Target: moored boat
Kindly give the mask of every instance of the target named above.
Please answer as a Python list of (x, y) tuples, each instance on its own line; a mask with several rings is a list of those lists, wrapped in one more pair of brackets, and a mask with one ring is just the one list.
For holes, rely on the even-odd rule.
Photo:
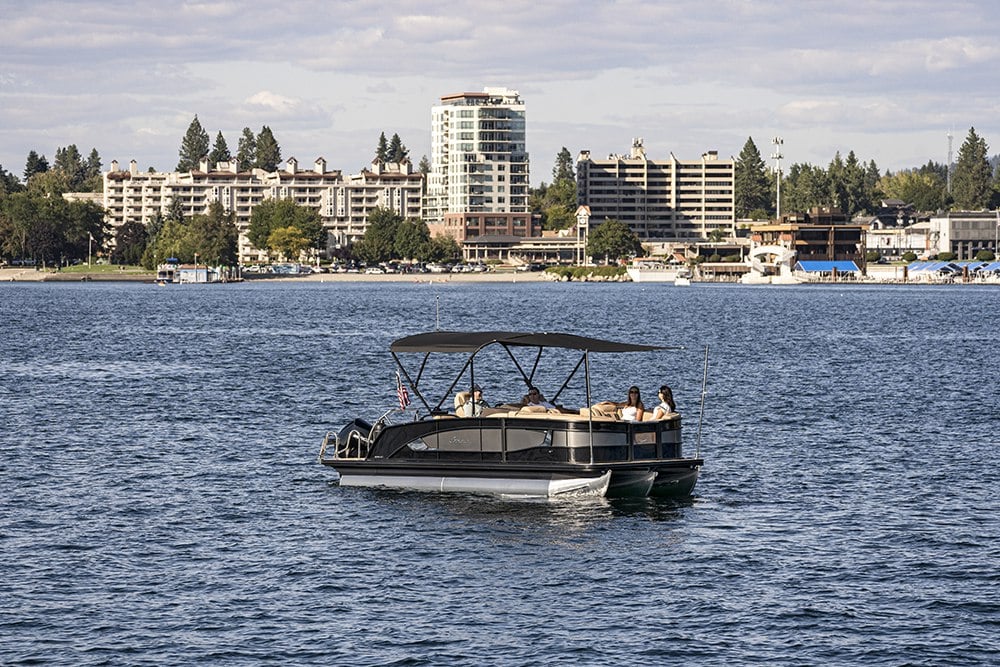
[[(546, 497), (570, 495), (683, 497), (692, 493), (704, 460), (682, 455), (680, 414), (671, 413), (658, 420), (624, 421), (610, 404), (591, 404), (590, 354), (648, 352), (673, 348), (616, 342), (561, 333), (481, 332), (432, 332), (399, 339), (389, 349), (398, 366), (397, 385), (400, 407), (385, 411), (373, 424), (357, 418), (335, 434), (328, 433), (321, 446), (319, 461), (340, 473), (340, 485)], [(579, 352), (580, 357), (551, 399), (553, 407), (512, 403), (474, 409), (474, 416), (465, 416), (467, 392), (458, 391), (454, 404), (445, 405), (457, 387), (476, 387), (476, 360), (495, 372), (494, 363), (483, 360), (484, 351), (504, 349), (524, 387), (532, 387), (543, 353), (554, 349)], [(429, 358), (442, 354), (468, 357), (457, 376), (435, 401), (426, 389)], [(583, 368), (582, 386), (588, 407), (574, 409), (558, 406), (559, 397)], [(410, 390), (420, 407), (410, 407)], [(534, 354), (533, 363), (523, 358), (525, 354)], [(408, 363), (414, 354), (418, 362)]]

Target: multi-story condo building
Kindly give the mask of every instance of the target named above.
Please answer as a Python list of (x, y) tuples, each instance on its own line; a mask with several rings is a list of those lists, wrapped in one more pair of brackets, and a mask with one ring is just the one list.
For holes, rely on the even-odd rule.
[(608, 219), (616, 219), (628, 225), (640, 239), (687, 242), (706, 239), (715, 230), (733, 233), (735, 225), (734, 182), (734, 163), (732, 159), (720, 160), (716, 151), (706, 152), (700, 160), (680, 161), (672, 153), (668, 160), (656, 161), (647, 159), (641, 138), (636, 138), (628, 156), (612, 155), (603, 160), (592, 158), (589, 149), (580, 152), (577, 162), (577, 182), (578, 204), (590, 208), (590, 225), (597, 225)]
[(186, 217), (206, 213), (211, 202), (220, 202), (225, 210), (234, 212), (239, 235), (239, 254), (241, 262), (265, 259), (267, 255), (250, 244), (246, 236), (254, 206), (267, 199), (290, 199), (301, 205), (318, 209), (323, 225), (329, 232), (328, 244), (332, 246), (357, 241), (364, 235), (368, 214), (377, 207), (393, 210), (405, 218), (422, 218), (423, 175), (413, 172), (409, 162), (384, 164), (377, 163), (355, 175), (344, 176), (340, 171), (326, 171), (326, 160), (318, 158), (311, 169), (299, 169), (296, 158), (289, 158), (283, 169), (272, 172), (257, 169), (239, 173), (234, 162), (212, 164), (202, 159), (198, 170), (187, 172), (140, 172), (134, 159), (127, 170), (120, 170), (117, 161), (112, 162), (110, 171), (105, 173), (103, 202), (107, 219), (114, 228), (131, 221), (148, 224), (157, 213), (166, 214), (173, 201), (179, 201)]
[(447, 234), (460, 241), (486, 233), (531, 236), (535, 231), (528, 206), (529, 184), (529, 158), (525, 145), (525, 106), (516, 90), (486, 87), (482, 93), (461, 93), (442, 97), (439, 105), (432, 107), (432, 155), (424, 207), (425, 219), (435, 234)]

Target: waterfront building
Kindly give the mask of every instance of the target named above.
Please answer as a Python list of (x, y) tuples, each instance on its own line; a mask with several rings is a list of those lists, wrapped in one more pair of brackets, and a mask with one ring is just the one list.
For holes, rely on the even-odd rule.
[(529, 181), (529, 160), (525, 140), (525, 106), (516, 90), (486, 87), (482, 93), (467, 92), (444, 96), (432, 109), (431, 167), (427, 179), (427, 191), (424, 203), (424, 217), (433, 235), (449, 235), (460, 243), (483, 235), (527, 237), (537, 235), (538, 223), (528, 209)]
[(735, 163), (732, 159), (720, 159), (716, 151), (705, 152), (699, 160), (680, 161), (671, 153), (668, 160), (651, 160), (647, 158), (641, 138), (635, 138), (629, 155), (611, 155), (606, 159), (594, 159), (589, 150), (580, 151), (576, 164), (578, 205), (589, 207), (591, 225), (597, 225), (608, 219), (616, 219), (626, 224), (643, 241), (693, 242), (706, 240), (714, 232), (719, 231), (728, 236), (735, 233), (734, 173)]
[(206, 158), (201, 161), (198, 169), (187, 172), (141, 172), (133, 159), (126, 170), (121, 170), (117, 161), (113, 161), (110, 170), (104, 174), (103, 204), (108, 222), (115, 228), (132, 221), (148, 224), (157, 213), (165, 215), (174, 201), (179, 202), (185, 216), (205, 214), (212, 202), (219, 202), (227, 212), (234, 212), (239, 235), (239, 256), (241, 263), (268, 260), (266, 252), (252, 246), (246, 237), (254, 206), (268, 199), (290, 199), (299, 205), (318, 209), (323, 226), (329, 231), (328, 247), (357, 241), (363, 237), (369, 213), (376, 207), (389, 209), (406, 218), (421, 218), (423, 175), (414, 172), (409, 162), (384, 164), (376, 162), (356, 175), (344, 176), (340, 170), (328, 171), (325, 158), (317, 158), (310, 169), (301, 169), (294, 157), (288, 159), (282, 169), (271, 172), (259, 169), (239, 173), (234, 162), (209, 163)]
[(998, 238), (1000, 238), (1000, 209), (993, 211), (951, 211), (938, 216), (931, 216), (929, 223), (929, 245), (936, 252), (953, 252), (957, 260), (972, 260), (980, 250), (991, 250), (996, 257), (998, 253)]
[(836, 208), (824, 207), (815, 207), (808, 212), (785, 215), (780, 222), (752, 225), (750, 229), (751, 248), (762, 246), (776, 246), (794, 251), (796, 261), (854, 261), (860, 268), (865, 266), (867, 224), (851, 224), (845, 215)]

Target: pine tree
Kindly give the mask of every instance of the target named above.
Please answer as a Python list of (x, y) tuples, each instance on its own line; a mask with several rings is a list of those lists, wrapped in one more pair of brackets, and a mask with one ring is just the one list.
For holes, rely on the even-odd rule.
[(95, 146), (90, 153), (86, 161), (85, 166), (86, 177), (89, 179), (96, 177), (100, 177), (102, 173), (102, 162), (99, 154)]
[(394, 133), (389, 143), (387, 155), (388, 159), (387, 161), (397, 163), (403, 162), (408, 156), (408, 151), (402, 143), (398, 134)]
[(237, 163), (237, 168), (239, 172), (245, 172), (249, 171), (254, 167), (256, 160), (256, 139), (249, 127), (244, 127), (238, 145), (238, 151), (236, 159)]
[(26, 160), (26, 164), (24, 172), (24, 183), (27, 184), (32, 175), (39, 173), (43, 173), (49, 170), (49, 163), (44, 155), (39, 156), (34, 150), (30, 150)]
[(229, 162), (232, 158), (226, 141), (221, 131), (219, 131), (209, 156), (210, 163), (215, 164), (222, 162)]
[(375, 163), (383, 164), (387, 162), (389, 157), (388, 150), (388, 143), (384, 132), (382, 132), (379, 138), (374, 159)]
[(767, 211), (772, 209), (771, 203), (770, 186), (766, 166), (752, 138), (749, 136), (734, 166), (735, 213), (737, 218), (746, 218), (752, 211), (759, 210)]
[(256, 157), (254, 166), (268, 171), (276, 171), (281, 159), (281, 153), (280, 148), (270, 128), (264, 125), (256, 138)]
[(978, 136), (973, 126), (960, 148), (952, 179), (952, 193), (955, 208), (963, 210), (983, 210), (989, 205), (992, 193), (992, 171), (987, 158), (988, 148), (985, 140)]
[(561, 180), (566, 180), (575, 181), (574, 169), (571, 155), (566, 147), (562, 147), (556, 158), (552, 173), (553, 177), (553, 182), (557, 182)]
[(209, 136), (200, 123), (197, 115), (195, 115), (182, 141), (179, 151), (179, 161), (175, 171), (183, 172), (196, 170), (199, 166), (200, 161), (209, 154)]

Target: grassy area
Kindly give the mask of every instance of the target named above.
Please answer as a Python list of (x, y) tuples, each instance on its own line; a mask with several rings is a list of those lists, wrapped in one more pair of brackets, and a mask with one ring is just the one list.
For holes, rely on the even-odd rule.
[(63, 267), (60, 269), (60, 273), (79, 274), (152, 274), (152, 272), (138, 265), (127, 265), (123, 266), (115, 264), (94, 264), (89, 266), (84, 263), (75, 266)]

